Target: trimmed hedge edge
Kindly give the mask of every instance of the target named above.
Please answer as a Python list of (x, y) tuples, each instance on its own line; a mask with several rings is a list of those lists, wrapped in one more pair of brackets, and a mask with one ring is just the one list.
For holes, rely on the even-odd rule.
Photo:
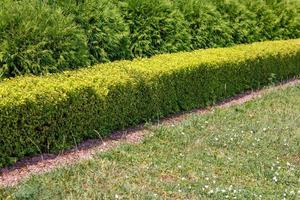
[(201, 50), (191, 52), (159, 55), (149, 59), (142, 59), (131, 61), (121, 61), (93, 66), (88, 68), (40, 77), (28, 76), (5, 80), (0, 83), (0, 167), (8, 165), (25, 156), (32, 155), (43, 152), (54, 152), (68, 148), (85, 139), (102, 137), (114, 130), (123, 128), (180, 111), (207, 106), (228, 97), (246, 90), (258, 88), (279, 81), (300, 75), (300, 39), (292, 40), (256, 43), (248, 45), (239, 45), (235, 47)]

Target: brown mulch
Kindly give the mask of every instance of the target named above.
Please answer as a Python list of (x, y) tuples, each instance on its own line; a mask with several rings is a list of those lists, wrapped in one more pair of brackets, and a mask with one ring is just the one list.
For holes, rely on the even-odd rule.
[[(60, 167), (74, 164), (82, 160), (91, 159), (95, 153), (106, 151), (124, 143), (138, 143), (147, 135), (151, 132), (143, 125), (140, 125), (139, 127), (116, 132), (109, 137), (105, 139), (88, 140), (82, 143), (75, 148), (59, 154), (44, 154), (37, 156), (22, 159), (12, 166), (0, 169), (0, 187), (6, 187), (13, 186), (29, 177), (32, 174), (38, 174), (50, 171), (58, 167)], [(160, 120), (159, 124), (172, 124), (180, 122), (188, 117), (191, 113), (205, 113), (210, 111), (215, 108), (222, 108), (244, 103), (255, 98), (257, 98), (270, 91), (275, 89), (288, 87), (293, 85), (300, 84), (300, 79), (293, 79), (275, 86), (255, 91), (249, 91), (231, 98), (225, 100), (212, 107), (204, 109), (197, 109), (187, 112), (180, 113)]]

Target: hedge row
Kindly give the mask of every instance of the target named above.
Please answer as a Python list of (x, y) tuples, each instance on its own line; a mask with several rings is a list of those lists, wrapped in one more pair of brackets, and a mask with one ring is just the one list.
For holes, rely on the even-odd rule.
[(227, 48), (200, 50), (187, 53), (180, 53), (161, 55), (148, 59), (142, 59), (131, 61), (121, 61), (98, 65), (88, 68), (40, 77), (20, 77), (0, 82), (0, 167), (9, 164), (14, 163), (17, 159), (42, 152), (53, 152), (73, 146), (85, 139), (102, 137), (114, 130), (123, 128), (183, 110), (207, 106), (225, 98), (249, 89), (259, 88), (269, 83), (293, 77), (300, 74), (300, 39), (284, 41), (264, 42)]
[(224, 47), (236, 44), (250, 43), (259, 41), (300, 38), (300, 1), (295, 0), (166, 0), (0, 0), (0, 77), (12, 77), (24, 74), (42, 74), (88, 66), (97, 63), (140, 57), (148, 57), (158, 54), (192, 50), (204, 48), (219, 47)]

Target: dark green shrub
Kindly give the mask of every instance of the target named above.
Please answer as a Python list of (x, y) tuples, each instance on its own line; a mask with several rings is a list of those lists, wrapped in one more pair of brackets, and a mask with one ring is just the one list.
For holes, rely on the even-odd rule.
[(227, 21), (231, 30), (232, 34), (232, 40), (234, 44), (248, 43), (256, 41), (260, 41), (260, 39), (257, 34), (257, 31), (255, 15), (254, 13), (250, 12), (244, 4), (239, 2), (236, 0), (218, 0), (220, 1), (216, 1), (215, 6), (216, 4), (217, 9), (221, 14), (223, 16), (223, 20)]
[(257, 41), (272, 40), (295, 38), (300, 37), (299, 31), (300, 27), (299, 9), (300, 3), (295, 1), (281, 0), (213, 0), (219, 12), (223, 15), (223, 19), (229, 22), (232, 33), (233, 42), (236, 44), (243, 43), (249, 43)]
[(30, 73), (35, 74), (39, 74), (49, 72), (55, 72), (67, 69), (72, 69), (89, 65), (89, 59), (85, 35), (81, 29), (73, 23), (72, 18), (64, 16), (59, 10), (54, 10), (47, 5), (35, 0), (25, 0), (21, 1), (3, 1), (0, 8), (0, 78)]
[(300, 37), (300, 4), (298, 0), (1, 0), (0, 5), (0, 78), (30, 73), (39, 74), (77, 68), (95, 63), (139, 57), (147, 57), (157, 54), (169, 52), (188, 51), (192, 49), (197, 49), (215, 47), (223, 47), (243, 43), (249, 43), (257, 41), (285, 39)]
[(221, 47), (228, 46), (234, 44), (232, 37), (232, 30), (229, 24), (229, 22), (223, 19), (221, 14), (216, 8), (216, 6), (209, 1), (201, 0), (174, 0), (174, 2), (184, 15), (186, 20), (189, 24), (190, 29), (192, 38), (191, 40), (192, 48), (197, 49), (215, 47)]
[(183, 16), (169, 0), (124, 0), (119, 5), (121, 6), (125, 20), (129, 24), (130, 30), (131, 51), (135, 57), (151, 56), (156, 54), (168, 52), (175, 52), (187, 50), (190, 50), (190, 37), (188, 25), (185, 21)]
[(273, 23), (266, 23), (269, 27), (269, 40), (280, 39), (299, 38), (300, 36), (300, 1), (296, 0), (266, 0), (266, 3), (268, 7), (273, 13), (274, 18), (273, 19)]
[(206, 106), (240, 92), (261, 87), (270, 83), (270, 79), (278, 81), (300, 75), (300, 39), (287, 41), (266, 42), (248, 45), (244, 45), (223, 49), (223, 48), (202, 50), (186, 53), (169, 54), (156, 56), (150, 59), (141, 59), (133, 61), (125, 61), (98, 65), (90, 68), (39, 77), (20, 77), (0, 82), (0, 167), (14, 162), (21, 157), (42, 152), (52, 152), (67, 148), (87, 138), (95, 138), (109, 134), (113, 130), (119, 129), (182, 110), (187, 110)]
[(80, 0), (76, 1), (72, 0), (48, 0), (47, 2), (53, 6), (62, 9), (65, 15), (72, 15), (74, 18), (76, 23), (83, 28), (88, 39), (88, 45), (91, 56), (91, 60), (95, 63), (117, 60), (122, 59), (130, 58), (131, 56), (129, 49), (129, 27), (125, 24), (117, 5), (113, 3), (109, 0)]

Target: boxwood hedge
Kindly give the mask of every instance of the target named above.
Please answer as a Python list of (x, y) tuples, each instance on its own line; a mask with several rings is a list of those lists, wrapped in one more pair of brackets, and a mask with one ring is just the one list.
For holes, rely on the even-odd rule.
[(294, 40), (256, 43), (249, 45), (241, 45), (229, 48), (199, 50), (191, 52), (160, 55), (149, 59), (140, 59), (132, 61), (121, 61), (98, 65), (88, 68), (40, 77), (28, 76), (5, 80), (0, 83), (0, 166), (14, 163), (17, 159), (42, 152), (53, 152), (70, 147), (87, 138), (95, 138), (104, 136), (115, 130), (180, 111), (199, 107), (203, 107), (246, 90), (257, 88), (266, 85), (271, 81), (280, 81), (300, 74), (300, 39)]

